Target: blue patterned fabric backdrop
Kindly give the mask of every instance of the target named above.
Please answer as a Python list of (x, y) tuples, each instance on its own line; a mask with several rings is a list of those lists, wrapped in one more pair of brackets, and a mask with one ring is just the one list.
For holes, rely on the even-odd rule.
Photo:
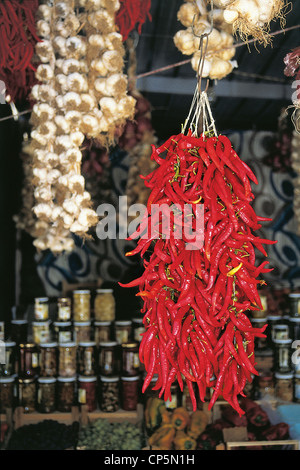
[[(272, 222), (263, 222), (263, 228), (256, 234), (264, 238), (279, 240), (277, 244), (266, 247), (270, 264), (275, 269), (265, 277), (268, 285), (274, 289), (289, 288), (294, 289), (300, 287), (300, 239), (296, 234), (296, 224), (293, 211), (293, 172), (284, 173), (273, 172), (270, 167), (265, 165), (262, 161), (266, 154), (265, 142), (275, 135), (270, 132), (261, 132), (247, 131), (239, 132), (231, 131), (226, 133), (240, 157), (255, 171), (259, 184), (253, 186), (253, 191), (256, 197), (253, 206), (258, 215), (273, 218)], [(117, 238), (116, 240), (104, 240), (88, 241), (83, 244), (81, 240), (76, 240), (76, 249), (70, 254), (55, 257), (51, 254), (36, 255), (38, 273), (48, 296), (59, 296), (62, 286), (62, 282), (75, 283), (92, 282), (100, 278), (105, 281), (116, 283), (129, 271), (134, 268), (137, 262), (124, 256), (125, 252), (136, 243)], [(111, 161), (110, 169), (112, 198), (117, 204), (118, 196), (124, 195), (130, 156), (123, 152), (115, 154)], [(258, 252), (258, 262), (261, 260)]]

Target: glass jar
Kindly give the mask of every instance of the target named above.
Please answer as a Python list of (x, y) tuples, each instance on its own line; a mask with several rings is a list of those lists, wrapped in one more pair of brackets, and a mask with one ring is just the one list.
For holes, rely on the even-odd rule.
[(99, 343), (99, 369), (100, 375), (109, 376), (114, 375), (118, 372), (117, 361), (117, 349), (118, 343), (115, 341), (108, 342), (103, 342)]
[(96, 321), (111, 321), (111, 322), (115, 320), (115, 301), (112, 289), (97, 289), (94, 304), (94, 316)]
[(73, 322), (73, 329), (74, 341), (78, 344), (83, 341), (90, 341), (92, 336), (91, 327), (91, 321), (87, 322)]
[(49, 299), (48, 297), (45, 297), (41, 298), (35, 298), (34, 309), (34, 317), (36, 321), (44, 321), (48, 320), (49, 316)]
[(269, 373), (271, 374), (261, 374), (258, 378), (258, 399), (268, 396), (274, 397), (275, 393), (274, 383), (274, 379), (273, 374)]
[(90, 290), (76, 290), (74, 291), (73, 292), (73, 318), (75, 322), (85, 322), (90, 321), (91, 317), (91, 313), (90, 308), (91, 297)]
[(58, 342), (50, 342), (48, 343), (41, 343), (40, 346), (40, 360), (39, 358), (40, 370), (39, 375), (43, 377), (56, 377), (58, 372)]
[(300, 317), (289, 317), (289, 336), (293, 341), (300, 340)]
[(66, 297), (60, 297), (62, 298), (58, 298), (57, 305), (57, 321), (66, 322), (70, 321), (71, 319), (71, 299)]
[(290, 372), (291, 370), (291, 346), (292, 340), (290, 339), (286, 339), (278, 340), (280, 339), (275, 339), (273, 340), (275, 347), (275, 370), (278, 372)]
[(300, 373), (296, 373), (294, 377), (294, 402), (299, 403), (300, 403)]
[(83, 405), (87, 405), (88, 412), (94, 411), (97, 407), (97, 377), (88, 377), (78, 376), (78, 402)]
[(76, 357), (76, 342), (69, 342), (67, 343), (63, 343), (59, 344), (59, 354), (58, 371), (58, 375), (64, 377), (70, 377), (76, 375), (77, 370)]
[(38, 411), (42, 413), (53, 413), (56, 409), (56, 378), (52, 377), (39, 377), (38, 380), (37, 403)]
[(24, 344), (20, 344), (19, 347), (18, 370), (18, 373), (21, 378), (32, 377), (36, 376), (39, 372), (39, 359), (38, 348), (35, 343), (28, 343)]
[(119, 381), (120, 383), (119, 377), (110, 377), (100, 376), (100, 385), (99, 404), (101, 411), (106, 412), (116, 412), (119, 408)]
[(15, 377), (9, 376), (11, 377), (0, 377), (0, 413), (5, 413), (8, 408), (13, 408), (14, 404), (14, 393), (15, 381)]
[[(268, 323), (267, 318), (268, 317), (263, 317), (261, 318), (251, 318), (251, 323), (254, 328), (261, 328), (265, 326)], [(255, 347), (257, 350), (261, 350), (266, 348), (267, 346), (267, 338), (265, 338), (255, 337)]]
[(135, 376), (138, 374), (140, 365), (139, 356), (139, 346), (137, 342), (122, 343), (122, 376)]
[(265, 329), (265, 333), (267, 336), (267, 341), (270, 346), (272, 346), (272, 344), (274, 337), (274, 327), (282, 321), (282, 317), (278, 315), (269, 315), (266, 322), (268, 325), (266, 331)]
[(73, 336), (72, 323), (71, 321), (61, 322), (63, 321), (57, 321), (53, 323), (55, 340), (59, 343), (69, 342), (73, 340)]
[(93, 376), (97, 373), (96, 368), (96, 341), (90, 341), (88, 342), (80, 342), (78, 346), (78, 374), (82, 376)]
[(278, 323), (273, 328), (273, 339), (280, 339), (278, 340), (285, 339), (289, 339), (289, 328), (288, 324)]
[(29, 413), (35, 411), (36, 403), (36, 378), (28, 378), (24, 379), (18, 378), (18, 398), (19, 406), (23, 408), (24, 413)]
[(262, 305), (263, 308), (260, 310), (255, 310), (251, 311), (251, 314), (253, 318), (265, 318), (267, 315), (268, 308), (267, 305), (267, 296), (262, 294), (259, 294), (259, 295)]
[(260, 372), (261, 371), (268, 371), (273, 369), (274, 365), (274, 353), (273, 349), (269, 348), (267, 348), (267, 349), (255, 351), (255, 356), (256, 364), (255, 368)]
[(133, 318), (132, 321), (133, 340), (139, 343), (141, 342), (142, 338), (141, 334), (142, 335), (145, 331), (145, 328), (143, 322), (143, 318)]
[(12, 376), (15, 372), (16, 349), (16, 343), (13, 341), (7, 341), (5, 342), (4, 343), (4, 361), (3, 365), (1, 362), (3, 361), (0, 361), (0, 376)]
[(110, 341), (111, 340), (112, 322), (103, 322), (95, 321), (94, 324), (94, 331), (96, 344), (99, 345), (100, 342)]
[(60, 377), (60, 375), (57, 379), (57, 410), (61, 412), (70, 412), (75, 404), (76, 400), (76, 376), (70, 377)]
[(290, 311), (290, 317), (300, 317), (300, 293), (291, 293), (287, 296), (289, 297)]
[(11, 320), (11, 339), (17, 343), (15, 344), (25, 343), (27, 342), (28, 330), (28, 321), (24, 319), (13, 319), (15, 320)]
[(138, 400), (139, 394), (139, 386), (140, 380), (139, 376), (130, 377), (126, 377), (122, 376), (121, 379), (121, 400), (122, 404), (121, 405), (123, 410), (128, 411), (133, 411), (137, 409)]
[(33, 341), (37, 344), (48, 342), (50, 341), (50, 321), (43, 321), (45, 322), (39, 321), (41, 322), (32, 322), (33, 336)]
[(291, 373), (283, 373), (275, 372), (275, 397), (280, 400), (290, 402), (294, 401), (293, 400), (293, 374)]
[(131, 339), (132, 327), (132, 323), (133, 322), (125, 320), (127, 321), (115, 321), (114, 325), (115, 327), (115, 338), (118, 344), (126, 343), (130, 341)]

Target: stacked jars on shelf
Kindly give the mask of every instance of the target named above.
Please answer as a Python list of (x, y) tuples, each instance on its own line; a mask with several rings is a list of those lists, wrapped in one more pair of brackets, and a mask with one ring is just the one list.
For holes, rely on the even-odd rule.
[(250, 393), (252, 397), (259, 399), (267, 396), (278, 401), (291, 402), (296, 402), (300, 403), (300, 357), (299, 353), (300, 341), (300, 294), (292, 293), (289, 296), (289, 309), (287, 314), (268, 315), (267, 302), (267, 296), (261, 295), (263, 310), (257, 311), (252, 311), (252, 316), (251, 321), (254, 327), (259, 327), (267, 324), (266, 338), (257, 338), (255, 345), (255, 352), (257, 365), (256, 367), (259, 373), (253, 382), (254, 388)]
[(25, 320), (19, 321), (18, 328), (11, 321), (11, 334), (18, 340), (5, 343), (6, 356), (11, 359), (5, 361), (5, 369), (2, 365), (0, 382), (1, 394), (8, 398), (1, 400), (2, 412), (15, 406), (21, 406), (25, 412), (38, 411), (44, 413), (50, 413), (55, 411), (70, 412), (74, 405), (86, 404), (89, 413), (99, 408), (104, 412), (114, 412), (121, 408), (128, 411), (136, 410), (139, 397), (142, 370), (139, 360), (138, 351), (141, 334), (144, 330), (142, 319), (136, 318), (125, 321), (115, 320), (115, 300), (111, 289), (97, 289), (92, 310), (91, 292), (87, 290), (74, 290), (72, 298), (58, 298), (56, 319), (52, 324), (49, 319), (49, 298), (36, 299), (32, 327), (32, 341), (28, 341), (28, 324)]

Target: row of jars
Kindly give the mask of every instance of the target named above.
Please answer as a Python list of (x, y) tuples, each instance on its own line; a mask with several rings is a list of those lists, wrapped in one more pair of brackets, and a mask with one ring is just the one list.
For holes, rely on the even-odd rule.
[[(289, 315), (289, 317), (294, 318), (300, 318), (300, 293), (289, 293), (288, 295), (289, 311), (288, 309)], [(251, 315), (255, 318), (266, 318), (268, 314), (268, 304), (267, 295), (260, 293), (260, 298), (262, 306), (262, 310), (253, 310)]]
[(42, 413), (51, 413), (56, 411), (63, 412), (70, 412), (73, 406), (80, 405), (86, 405), (88, 412), (92, 412), (99, 408), (102, 412), (115, 412), (121, 408), (127, 411), (132, 411), (136, 410), (139, 399), (140, 381), (140, 376), (130, 377), (116, 377), (94, 376), (88, 377), (75, 375), (71, 377), (33, 377), (29, 378), (11, 377), (0, 378), (0, 413), (4, 413), (7, 408), (22, 407), (24, 412), (28, 413), (36, 411)]
[(256, 399), (262, 399), (267, 396), (267, 397), (286, 402), (293, 402), (300, 403), (300, 372), (295, 373), (291, 372), (261, 371), (259, 376), (253, 378), (253, 383), (249, 385), (249, 398)]
[[(87, 289), (84, 290), (74, 290), (72, 294), (72, 299), (68, 297), (62, 297), (57, 299), (57, 321), (68, 321), (72, 319), (78, 322), (83, 322), (90, 321), (93, 315), (95, 320), (100, 321), (115, 321), (115, 301), (112, 289), (97, 289), (95, 295), (94, 301), (92, 306), (91, 291)], [(34, 308), (34, 315), (35, 321), (45, 321), (49, 319), (49, 297), (40, 297), (35, 299)]]
[(95, 341), (89, 341), (85, 342), (81, 342), (77, 345), (75, 342), (68, 342), (60, 343), (54, 342), (42, 343), (38, 345), (34, 343), (21, 344), (17, 347), (15, 342), (6, 343), (6, 359), (4, 363), (0, 365), (0, 376), (12, 376), (16, 373), (22, 378), (33, 377), (37, 375), (44, 377), (55, 377), (59, 376), (68, 377), (73, 376), (77, 374), (85, 376), (93, 376), (99, 373), (105, 376), (111, 376), (116, 374), (120, 374), (126, 376), (136, 376), (140, 371), (141, 367), (139, 359), (139, 343), (135, 342), (130, 342), (119, 344), (115, 341), (103, 341), (97, 346)]

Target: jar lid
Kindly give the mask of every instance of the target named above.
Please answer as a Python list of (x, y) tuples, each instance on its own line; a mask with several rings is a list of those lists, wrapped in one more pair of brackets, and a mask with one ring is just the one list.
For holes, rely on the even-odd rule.
[(56, 301), (60, 302), (65, 301), (69, 301), (72, 300), (68, 297), (61, 297)]
[(122, 321), (115, 321), (115, 325), (120, 326), (127, 326), (131, 325), (132, 322), (129, 319), (128, 321), (126, 320)]
[(292, 379), (293, 377), (293, 373), (286, 372), (288, 373), (283, 373), (275, 372), (275, 378), (282, 379)]
[(12, 347), (16, 346), (16, 342), (12, 341), (5, 341), (5, 347)]
[(286, 324), (278, 324), (273, 327), (276, 329), (285, 329), (289, 326)]
[(49, 298), (47, 297), (37, 297), (39, 298), (35, 298), (35, 302), (45, 302), (49, 301)]
[(38, 380), (39, 383), (55, 383), (57, 379), (54, 377), (39, 377)]
[(81, 341), (80, 343), (79, 341), (79, 346), (87, 347), (92, 346), (96, 346), (96, 342), (94, 341)]
[(94, 382), (98, 379), (97, 378), (96, 376), (79, 376), (78, 379), (78, 381), (83, 382)]
[(300, 322), (300, 317), (290, 317), (289, 316), (288, 321), (293, 322)]
[(130, 348), (137, 347), (138, 345), (138, 343), (136, 342), (130, 342), (126, 343), (122, 343), (122, 348)]
[(251, 318), (251, 320), (250, 321), (254, 323), (267, 322), (267, 317), (263, 317), (261, 318)]
[(73, 326), (91, 326), (91, 321), (87, 321), (85, 322), (73, 322)]
[(279, 344), (288, 344), (292, 343), (292, 339), (291, 338), (285, 339), (275, 339), (274, 337), (273, 341), (274, 343)]
[(98, 289), (97, 288), (96, 293), (101, 293), (99, 294), (104, 293), (113, 293), (113, 289)]
[(13, 376), (9, 376), (7, 377), (0, 377), (0, 383), (11, 383), (15, 381), (15, 377)]
[(34, 348), (36, 347), (36, 343), (22, 343), (18, 345), (20, 346), (18, 347), (23, 348)]
[(36, 378), (34, 377), (32, 378), (18, 378), (18, 382), (21, 383), (31, 383), (35, 382)]
[(76, 342), (72, 342), (73, 341), (69, 342), (60, 342), (59, 345), (61, 347), (72, 347), (76, 346)]
[(86, 289), (87, 290), (82, 289), (84, 290), (75, 290), (74, 289), (73, 294), (90, 294), (90, 290)]
[(139, 380), (139, 376), (134, 376), (132, 377), (121, 377), (121, 380), (126, 381), (135, 381)]
[(113, 382), (117, 382), (121, 379), (117, 376), (109, 377), (104, 376), (100, 376), (100, 380), (103, 382), (107, 382), (109, 383)]
[(300, 293), (292, 293), (288, 294), (289, 297), (292, 298), (300, 298)]
[(267, 318), (268, 320), (272, 320), (277, 321), (282, 319), (283, 318), (279, 315), (268, 315)]
[(28, 324), (28, 321), (25, 319), (12, 319), (11, 322), (11, 324)]
[(48, 342), (44, 343), (40, 343), (39, 346), (42, 347), (49, 348), (53, 347), (57, 347), (58, 345), (58, 343), (56, 342)]
[(133, 318), (132, 321), (138, 323), (143, 323), (143, 318)]
[(94, 324), (96, 326), (109, 326), (113, 323), (109, 321), (95, 321)]
[(47, 321), (33, 321), (32, 324), (34, 326), (41, 326), (41, 325), (43, 326), (50, 325), (50, 320), (45, 320)]
[(63, 322), (59, 321), (56, 321), (52, 324), (55, 326), (71, 326), (72, 322), (70, 321)]
[(73, 382), (75, 381), (77, 377), (76, 376), (66, 377), (59, 376), (57, 379), (59, 382)]
[(99, 342), (99, 346), (102, 347), (107, 347), (116, 346), (118, 344), (117, 341), (106, 341), (102, 342)]

